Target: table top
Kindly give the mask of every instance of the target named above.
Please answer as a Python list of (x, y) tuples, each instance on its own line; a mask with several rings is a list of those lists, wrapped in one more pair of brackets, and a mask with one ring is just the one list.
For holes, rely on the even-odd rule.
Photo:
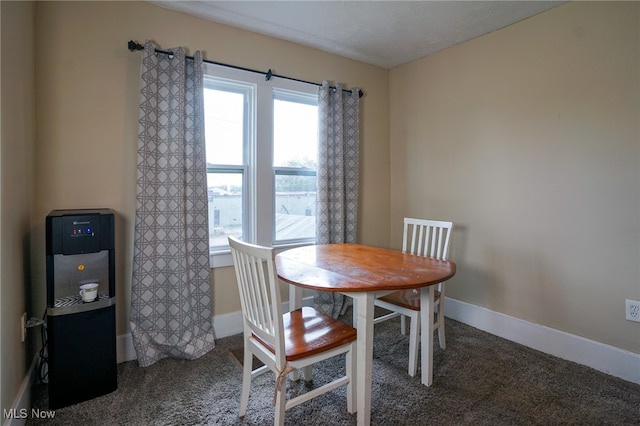
[(401, 251), (356, 244), (321, 244), (301, 247), (284, 251), (276, 256), (276, 268), (279, 278), (288, 283), (311, 289), (338, 292), (353, 292), (387, 290), (398, 290), (423, 287), (440, 283), (449, 279), (455, 275), (456, 266), (453, 262), (402, 253)]

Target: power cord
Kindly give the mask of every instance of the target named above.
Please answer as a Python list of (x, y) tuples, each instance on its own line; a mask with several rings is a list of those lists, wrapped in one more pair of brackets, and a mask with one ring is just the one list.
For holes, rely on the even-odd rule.
[(47, 346), (46, 318), (46, 309), (43, 315), (43, 319), (33, 317), (26, 321), (24, 325), (25, 329), (37, 327), (42, 326), (41, 333), (42, 343), (42, 347), (39, 354), (40, 356), (39, 364), (38, 368), (39, 372), (39, 378), (41, 383), (46, 383), (48, 373), (47, 364), (48, 359)]
[(27, 320), (25, 324), (25, 328), (30, 328), (39, 326), (44, 324), (45, 322), (46, 321), (33, 317), (28, 320)]
[(45, 320), (46, 316), (46, 309), (42, 320), (36, 319), (37, 321), (41, 321), (42, 326), (41, 331), (42, 346), (39, 353), (40, 356), (38, 368), (38, 376), (41, 383), (48, 383), (48, 353), (47, 342), (48, 338), (47, 333), (47, 324)]

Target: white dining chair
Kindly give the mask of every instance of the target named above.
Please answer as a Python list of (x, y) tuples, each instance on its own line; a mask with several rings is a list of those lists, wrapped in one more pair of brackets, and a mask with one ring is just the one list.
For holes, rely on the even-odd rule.
[[(243, 317), (244, 354), (243, 365), (243, 379), (239, 412), (240, 418), (246, 414), (252, 378), (270, 370), (276, 374), (274, 401), (275, 408), (274, 425), (283, 425), (286, 410), (343, 385), (347, 386), (347, 411), (352, 414), (355, 409), (355, 390), (354, 386), (356, 329), (318, 311), (312, 307), (305, 307), (283, 314), (278, 277), (275, 268), (274, 249), (246, 243), (229, 236), (229, 241), (237, 280)], [(310, 365), (342, 354), (345, 354), (345, 375), (319, 387), (287, 400), (286, 395), (287, 372), (300, 370), (310, 372)], [(252, 363), (254, 354), (264, 365), (252, 371)], [(310, 377), (305, 376), (305, 380), (310, 381)]]
[[(430, 257), (447, 261), (449, 253), (451, 232), (453, 228), (453, 222), (408, 218), (404, 218), (402, 252), (415, 255)], [(392, 312), (373, 319), (375, 324), (400, 316), (401, 320), (401, 333), (406, 335), (406, 317), (410, 317), (409, 350), (409, 357), (408, 374), (413, 377), (417, 373), (418, 357), (418, 350), (420, 339), (420, 289), (408, 289), (394, 292), (374, 300), (375, 305)], [(437, 284), (434, 299), (434, 329), (438, 329), (438, 336), (439, 344), (442, 349), (446, 349), (445, 330), (444, 302), (445, 292), (445, 282)]]

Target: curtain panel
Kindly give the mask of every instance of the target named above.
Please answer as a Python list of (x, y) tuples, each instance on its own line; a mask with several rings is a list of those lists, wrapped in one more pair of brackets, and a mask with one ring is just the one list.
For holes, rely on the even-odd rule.
[[(332, 88), (327, 80), (319, 88), (318, 106), (319, 122), (317, 181), (317, 235), (316, 240), (318, 244), (337, 243), (356, 243), (357, 233), (359, 174), (359, 88), (354, 88), (349, 91), (343, 91), (343, 85), (339, 83)], [(348, 306), (348, 297), (332, 292), (316, 292), (315, 301), (319, 309), (335, 318), (344, 314)]]
[(155, 44), (147, 41), (143, 52), (141, 77), (134, 247), (130, 324), (139, 365), (148, 366), (165, 357), (192, 359), (202, 356), (215, 346), (212, 322), (209, 252), (208, 209), (203, 116), (203, 73), (201, 52), (196, 52), (193, 60), (186, 60), (183, 48), (172, 49), (173, 55), (155, 54)]

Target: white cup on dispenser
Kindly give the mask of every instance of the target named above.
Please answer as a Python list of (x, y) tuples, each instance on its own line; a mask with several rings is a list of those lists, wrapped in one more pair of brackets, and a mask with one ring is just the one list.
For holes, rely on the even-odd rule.
[(88, 283), (80, 286), (80, 289), (79, 293), (81, 297), (84, 302), (90, 302), (94, 301), (97, 297), (98, 290), (99, 284), (97, 283)]

